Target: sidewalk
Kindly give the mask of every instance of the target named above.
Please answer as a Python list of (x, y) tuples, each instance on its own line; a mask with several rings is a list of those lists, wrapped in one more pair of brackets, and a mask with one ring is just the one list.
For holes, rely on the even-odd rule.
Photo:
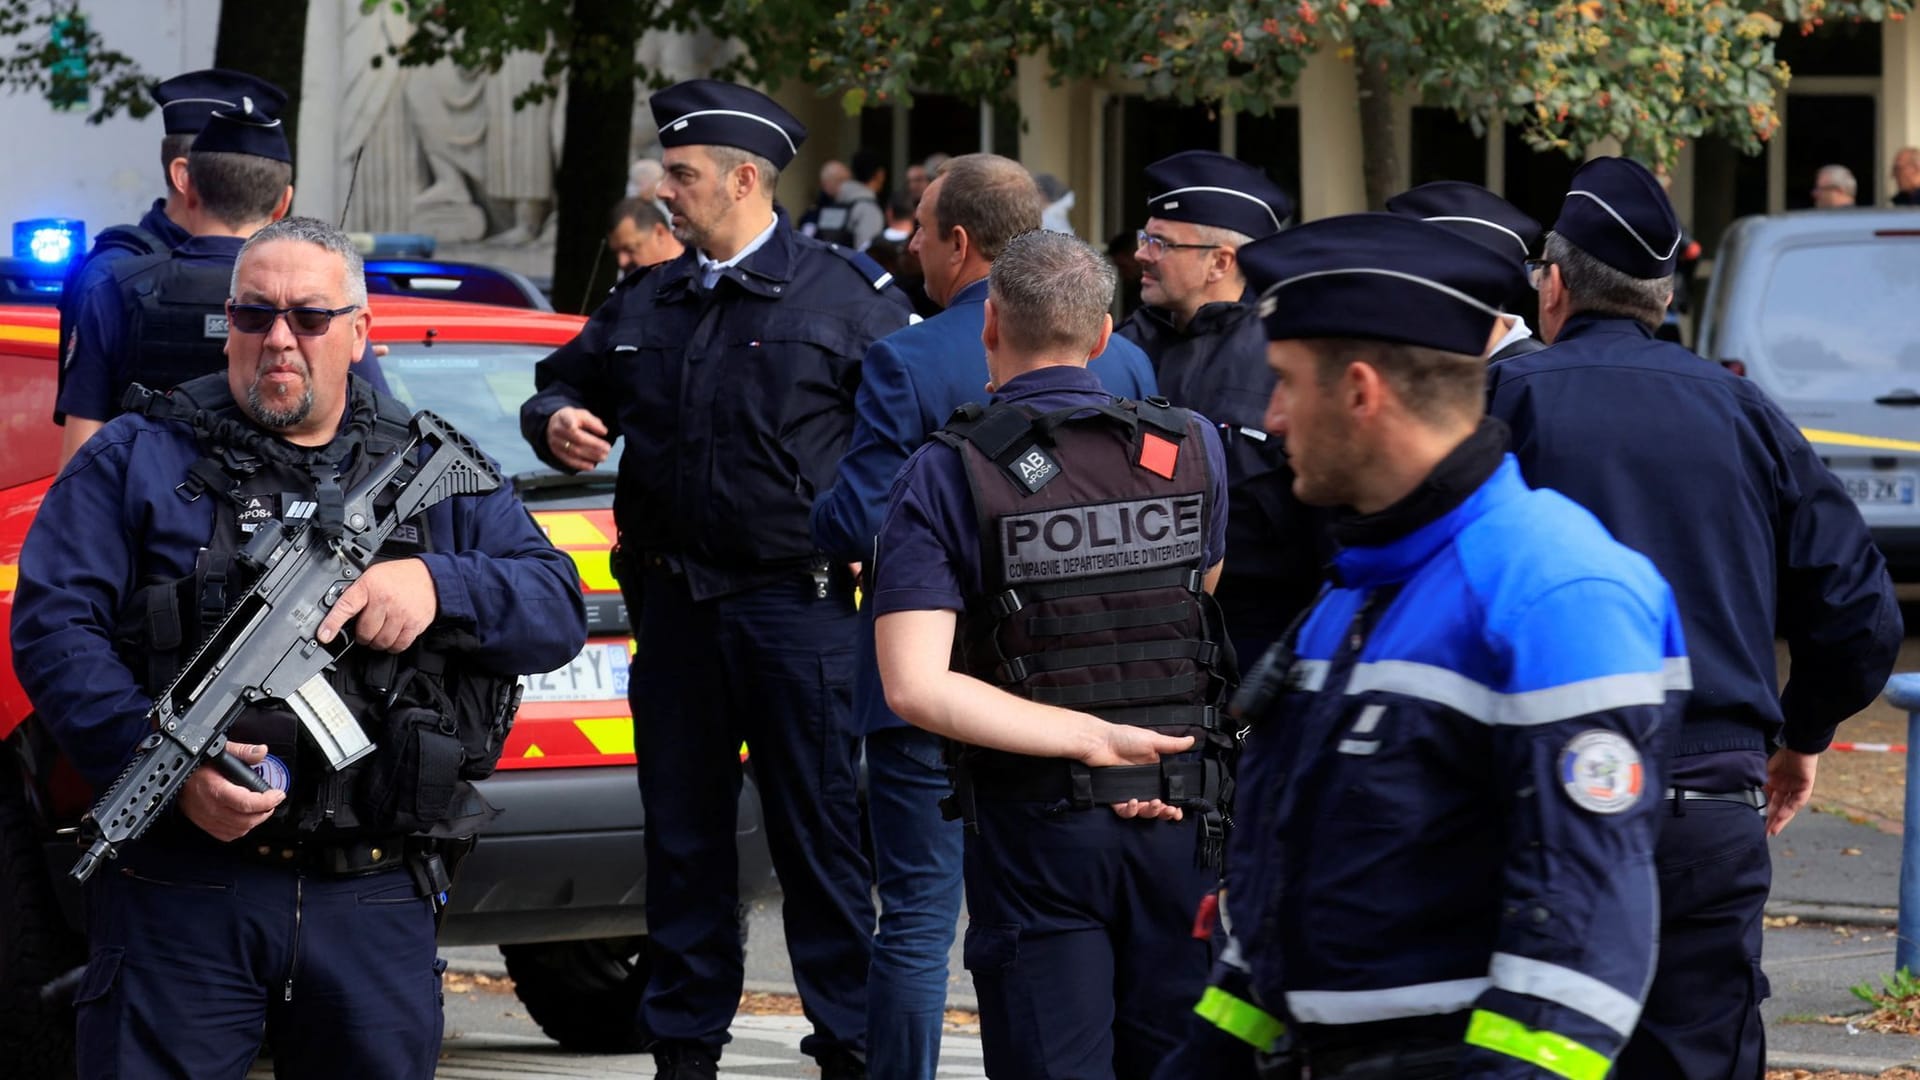
[(1773, 844), (1774, 879), (1763, 965), (1772, 987), (1772, 999), (1762, 1008), (1767, 1024), (1769, 1065), (1775, 1068), (1837, 1069), (1870, 1074), (1920, 1061), (1920, 1038), (1867, 1032), (1851, 1034), (1844, 1024), (1822, 1023), (1820, 1018), (1860, 1013), (1866, 1008), (1849, 988), (1893, 971), (1901, 836), (1836, 813), (1801, 814)]

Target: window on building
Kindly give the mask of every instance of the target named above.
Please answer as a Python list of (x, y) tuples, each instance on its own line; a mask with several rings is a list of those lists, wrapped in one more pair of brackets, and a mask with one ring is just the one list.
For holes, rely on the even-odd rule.
[(1299, 205), (1301, 195), (1300, 122), (1299, 108), (1285, 105), (1263, 116), (1241, 113), (1235, 116), (1235, 138), (1236, 156), (1241, 160), (1259, 167)]
[(1766, 213), (1767, 207), (1768, 169), (1766, 151), (1750, 156), (1742, 153), (1723, 137), (1708, 137), (1695, 141), (1693, 159), (1693, 198), (1692, 213), (1683, 217), (1683, 222), (1709, 255), (1718, 253), (1721, 237), (1728, 225), (1740, 217)]
[(1475, 135), (1470, 124), (1448, 108), (1417, 106), (1411, 110), (1409, 178), (1411, 186), (1442, 180), (1456, 180), (1485, 185), (1487, 180), (1485, 136)]
[(1858, 184), (1856, 202), (1864, 207), (1874, 205), (1877, 182), (1881, 174), (1875, 158), (1877, 116), (1875, 98), (1866, 94), (1788, 94), (1785, 115), (1785, 204), (1789, 209), (1813, 206), (1812, 190), (1819, 167), (1839, 163), (1853, 172)]
[(1537, 151), (1527, 144), (1518, 127), (1510, 125), (1504, 129), (1504, 198), (1538, 221), (1549, 224), (1555, 220), (1579, 162), (1560, 151)]
[(1824, 24), (1812, 34), (1803, 35), (1797, 26), (1790, 24), (1781, 32), (1775, 56), (1788, 64), (1794, 76), (1872, 76), (1882, 74), (1882, 26), (1877, 23), (1844, 23), (1835, 21)]

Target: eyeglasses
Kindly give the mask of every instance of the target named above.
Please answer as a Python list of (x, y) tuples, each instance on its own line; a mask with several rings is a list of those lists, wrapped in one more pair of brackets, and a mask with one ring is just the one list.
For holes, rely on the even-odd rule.
[(269, 305), (228, 303), (227, 308), (229, 327), (233, 330), (248, 334), (267, 334), (280, 316), (286, 316), (289, 329), (295, 336), (316, 337), (327, 333), (334, 318), (357, 310), (360, 305), (350, 305), (335, 309), (302, 306), (279, 308)]
[(1216, 244), (1178, 243), (1142, 230), (1136, 230), (1136, 250), (1143, 250), (1156, 259), (1163, 257), (1168, 251), (1185, 249), (1208, 250), (1221, 246)]
[(1540, 291), (1546, 279), (1548, 267), (1555, 265), (1548, 261), (1541, 258), (1541, 260), (1526, 260), (1525, 265), (1528, 282), (1535, 291)]

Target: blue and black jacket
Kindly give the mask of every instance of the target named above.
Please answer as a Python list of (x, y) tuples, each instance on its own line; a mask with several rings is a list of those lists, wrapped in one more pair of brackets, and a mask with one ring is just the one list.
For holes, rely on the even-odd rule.
[(1283, 692), (1247, 737), (1242, 775), (1265, 778), (1236, 801), (1235, 943), (1228, 951), (1269, 1025), (1246, 1027), (1248, 1014), (1214, 992), (1200, 1010), (1270, 1037), (1285, 1022), (1306, 1048), (1344, 1048), (1413, 1031), (1465, 1039), (1462, 1077), (1600, 1079), (1634, 1027), (1654, 968), (1658, 906), (1653, 854), (1668, 746), (1691, 682), (1679, 618), (1668, 586), (1648, 560), (1614, 541), (1593, 516), (1563, 496), (1526, 487), (1498, 424), (1489, 422), (1402, 505), (1344, 525), (1335, 581), (1300, 627)]

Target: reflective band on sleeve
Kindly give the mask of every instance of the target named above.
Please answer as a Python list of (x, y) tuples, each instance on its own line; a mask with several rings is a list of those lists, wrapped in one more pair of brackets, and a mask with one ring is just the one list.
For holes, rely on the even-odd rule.
[(1519, 1059), (1566, 1080), (1605, 1080), (1612, 1062), (1604, 1055), (1570, 1038), (1551, 1032), (1532, 1029), (1510, 1018), (1483, 1010), (1474, 1010), (1465, 1038), (1466, 1043)]
[(1194, 1012), (1226, 1033), (1261, 1050), (1269, 1049), (1286, 1030), (1285, 1023), (1251, 1003), (1237, 997), (1218, 987), (1209, 987), (1195, 1007)]

